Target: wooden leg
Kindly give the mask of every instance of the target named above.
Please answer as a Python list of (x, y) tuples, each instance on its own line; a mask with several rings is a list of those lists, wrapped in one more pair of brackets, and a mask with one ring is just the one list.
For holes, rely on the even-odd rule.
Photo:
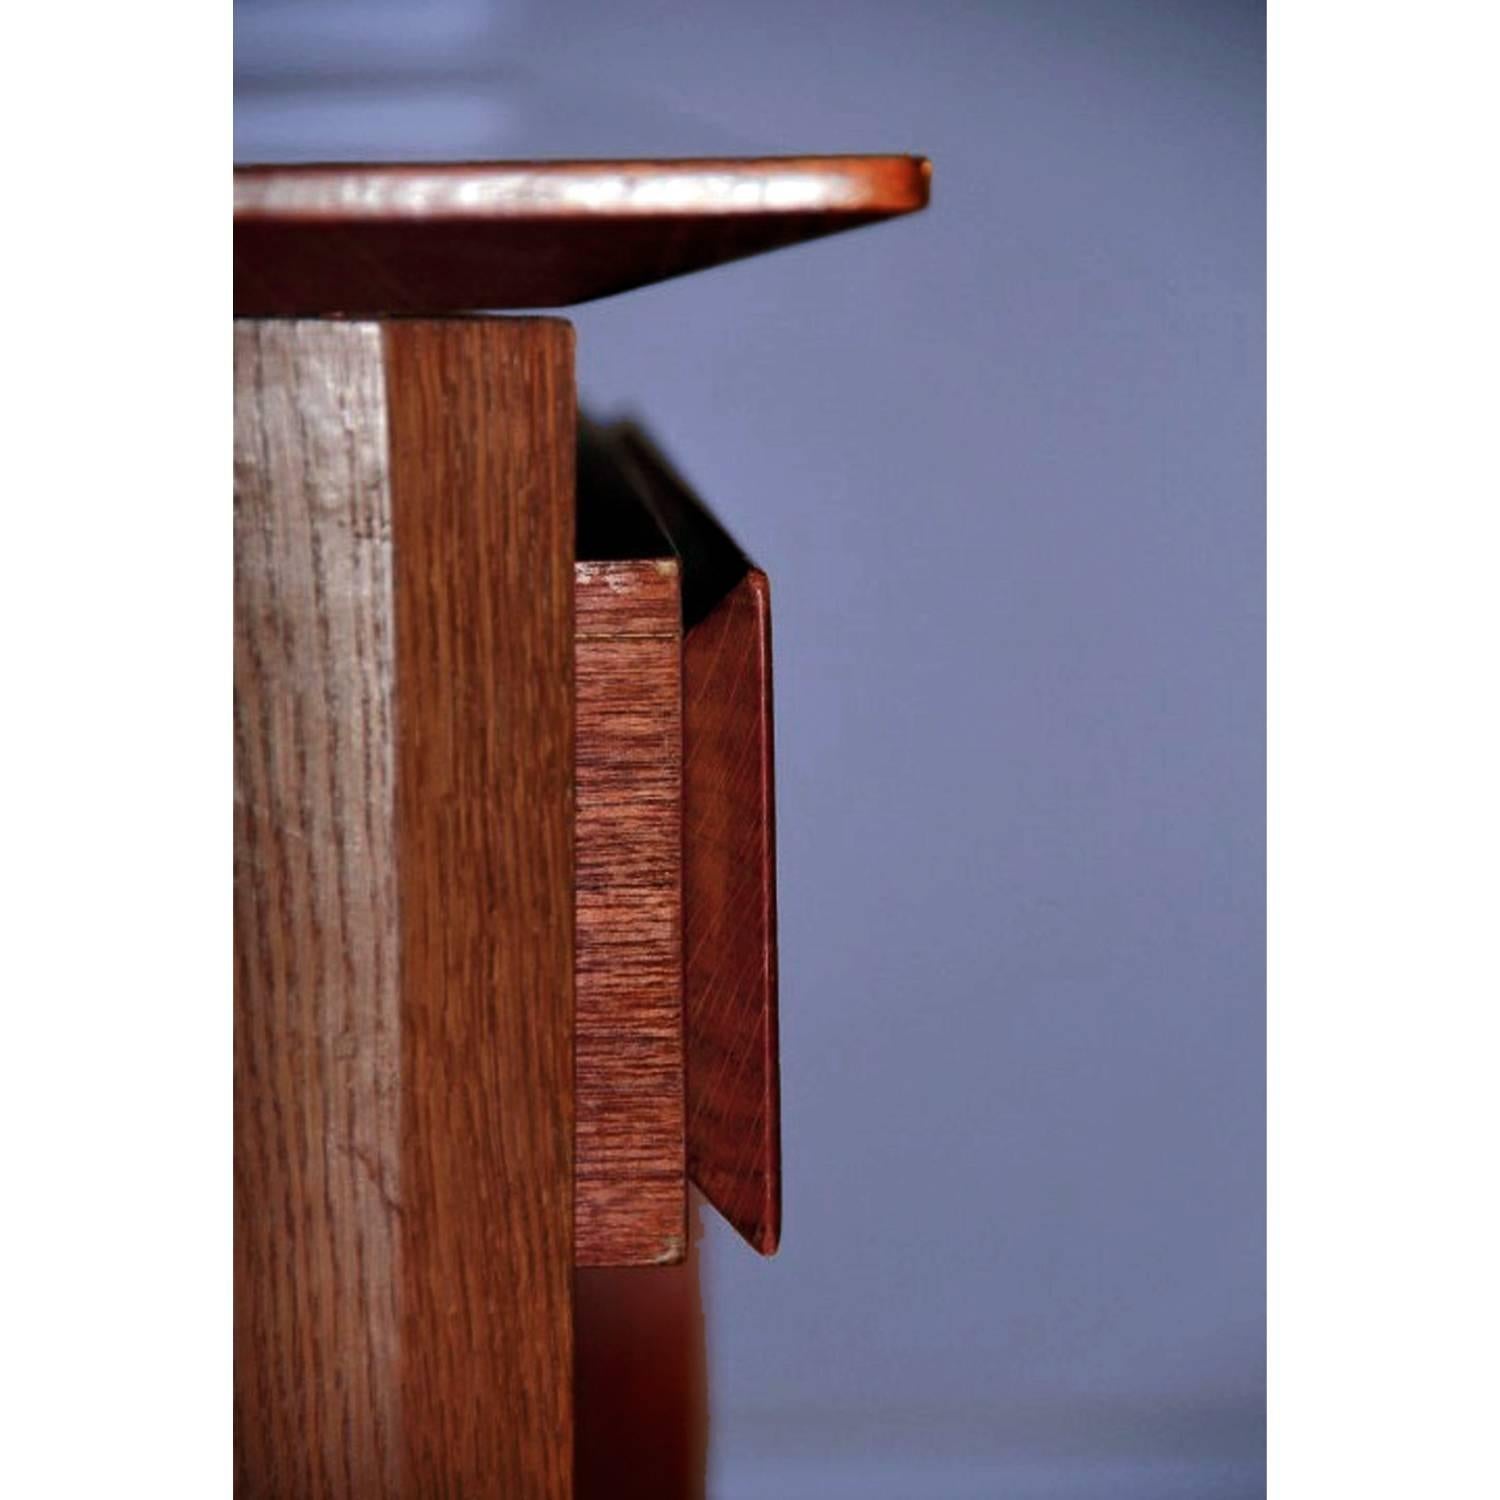
[(564, 1496), (573, 1493), (573, 396), (571, 328), (551, 320), (484, 320), (391, 323), (255, 322), (236, 325), (235, 1455), (237, 1491), (255, 1496)]
[(704, 1328), (700, 1284), (701, 1205), (695, 1201), (690, 1211), (689, 1245), (685, 1261), (671, 1266), (578, 1269), (576, 1282), (578, 1475), (578, 1500), (703, 1500), (706, 1480), (707, 1414)]

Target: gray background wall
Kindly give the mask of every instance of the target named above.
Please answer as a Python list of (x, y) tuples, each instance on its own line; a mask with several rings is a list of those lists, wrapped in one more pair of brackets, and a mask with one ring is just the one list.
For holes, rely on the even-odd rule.
[(706, 1239), (712, 1408), (710, 1493), (719, 1497), (1201, 1497), (1264, 1491), (1263, 719), (1263, 16), (1250, 4), (1011, 0), (1002, 4), (661, 3), (240, 3), (236, 10), (239, 157), (547, 156), (916, 150), (936, 162), (928, 214), (576, 310), (582, 387), (595, 410), (637, 412), (773, 578), (776, 618), (786, 1232), (782, 1255), (764, 1264), (713, 1222)]

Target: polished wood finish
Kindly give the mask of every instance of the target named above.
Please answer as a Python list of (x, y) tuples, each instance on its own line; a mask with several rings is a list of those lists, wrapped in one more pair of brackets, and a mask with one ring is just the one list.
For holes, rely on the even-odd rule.
[(684, 924), (689, 1172), (712, 1204), (763, 1254), (776, 1251), (781, 1229), (780, 1138), (770, 598), (768, 582), (638, 429), (625, 423), (606, 434), (620, 463), (662, 526), (683, 566)]
[(425, 314), (484, 309), (561, 307), (921, 209), (927, 201), (930, 169), (925, 159), (906, 156), (845, 156), (677, 161), (248, 166), (235, 172), (235, 310), (239, 316)]
[(570, 1495), (573, 1469), (573, 397), (571, 328), (551, 321), (482, 320), (388, 325), (260, 323), (236, 327), (236, 993), (235, 1004), (236, 1484), (245, 1496)]
[(684, 644), (684, 897), (689, 1171), (712, 1203), (762, 1254), (774, 1253), (780, 1238), (781, 1204), (770, 606), (768, 579), (754, 568), (688, 635)]
[(677, 561), (669, 557), (578, 562), (575, 567), (577, 704), (576, 794), (577, 886), (577, 1166), (575, 1259), (579, 1266), (666, 1264), (683, 1258), (685, 1237), (685, 1162), (682, 909), (682, 720), (681, 619)]
[(413, 319), (489, 309), (566, 305), (922, 208), (929, 165), (911, 156), (786, 159), (244, 168), (235, 175), (235, 311), (235, 384), (235, 1480), (242, 1496), (432, 1496), (701, 1495), (707, 1432), (696, 1261), (683, 1233), (687, 1171), (755, 1247), (771, 1252), (781, 1233), (769, 585), (637, 433), (611, 433), (603, 488), (619, 500), (574, 533), (575, 423), (571, 328), (552, 321)]

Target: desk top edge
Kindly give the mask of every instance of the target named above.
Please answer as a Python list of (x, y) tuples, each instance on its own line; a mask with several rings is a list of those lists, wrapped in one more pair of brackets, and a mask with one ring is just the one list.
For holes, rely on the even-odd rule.
[(235, 222), (491, 221), (495, 220), (672, 218), (684, 220), (805, 215), (892, 217), (920, 210), (928, 201), (931, 166), (925, 158), (908, 154), (647, 160), (343, 163), (236, 166), (234, 176)]

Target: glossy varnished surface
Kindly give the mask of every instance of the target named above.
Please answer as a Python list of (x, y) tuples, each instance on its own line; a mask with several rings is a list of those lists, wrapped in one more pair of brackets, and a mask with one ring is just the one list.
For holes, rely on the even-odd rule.
[(930, 170), (925, 160), (904, 155), (678, 161), (249, 166), (235, 172), (235, 308), (239, 316), (408, 313), (565, 306), (920, 209), (926, 203)]
[(684, 649), (684, 895), (689, 1171), (711, 1201), (761, 1253), (773, 1253), (779, 1244), (781, 1213), (770, 600), (767, 576), (754, 568), (685, 638)]

